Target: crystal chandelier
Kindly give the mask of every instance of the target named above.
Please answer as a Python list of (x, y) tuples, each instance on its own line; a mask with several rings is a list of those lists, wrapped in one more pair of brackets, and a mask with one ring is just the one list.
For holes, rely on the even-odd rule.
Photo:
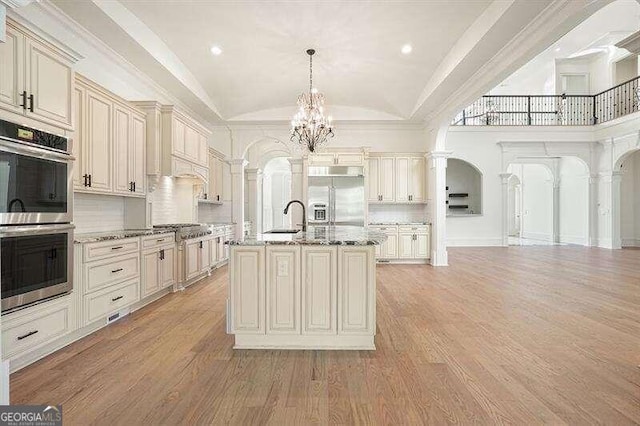
[(299, 109), (291, 122), (292, 127), (290, 140), (304, 147), (310, 152), (315, 152), (318, 146), (326, 142), (327, 139), (334, 136), (333, 129), (331, 123), (331, 117), (325, 118), (323, 108), (325, 99), (323, 94), (319, 93), (313, 86), (312, 79), (313, 75), (312, 70), (312, 58), (315, 52), (315, 49), (309, 49), (305, 52), (309, 55), (310, 63), (310, 77), (309, 92), (301, 94), (298, 98), (297, 102)]

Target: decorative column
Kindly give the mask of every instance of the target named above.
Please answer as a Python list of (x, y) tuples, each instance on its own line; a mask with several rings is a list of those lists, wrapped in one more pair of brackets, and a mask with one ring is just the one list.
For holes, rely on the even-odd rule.
[(241, 238), (243, 235), (245, 218), (244, 213), (245, 186), (244, 188), (245, 168), (248, 163), (245, 159), (234, 159), (229, 161), (231, 170), (232, 196), (232, 220), (235, 226), (235, 232), (236, 238)]
[(263, 232), (262, 225), (262, 211), (263, 179), (263, 174), (261, 169), (258, 168), (246, 169), (246, 175), (248, 183), (248, 220), (252, 222), (253, 228), (257, 234)]
[(622, 172), (614, 171), (611, 175), (611, 209), (610, 213), (611, 217), (611, 249), (622, 249), (621, 226), (621, 190)]
[(428, 182), (429, 196), (428, 205), (431, 216), (431, 264), (434, 266), (448, 266), (448, 257), (446, 241), (446, 214), (447, 210), (446, 197), (446, 177), (447, 159), (451, 154), (451, 152), (445, 151), (433, 151), (424, 155), (428, 162)]
[(552, 212), (553, 216), (552, 221), (552, 241), (555, 243), (560, 243), (560, 180), (557, 176), (553, 180), (553, 203)]
[(507, 247), (509, 244), (509, 180), (513, 173), (500, 173), (499, 175), (501, 179), (502, 193), (502, 217), (501, 224), (502, 246)]
[(598, 225), (598, 193), (599, 175), (591, 175), (589, 178), (589, 189), (588, 212), (588, 228), (587, 245), (593, 247), (598, 246), (598, 237), (597, 233)]
[[(303, 162), (302, 158), (290, 158), (289, 161), (291, 168), (291, 199), (301, 200), (304, 204), (305, 198), (303, 191), (304, 183)], [(298, 206), (291, 209), (289, 213), (292, 227), (301, 226), (302, 222), (302, 211)]]

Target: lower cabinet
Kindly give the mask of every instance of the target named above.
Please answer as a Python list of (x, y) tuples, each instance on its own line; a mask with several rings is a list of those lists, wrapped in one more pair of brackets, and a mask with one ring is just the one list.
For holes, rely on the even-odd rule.
[(375, 246), (272, 245), (262, 246), (232, 246), (230, 264), (230, 306), (231, 332), (236, 335), (236, 347), (334, 348), (372, 349), (375, 332), (376, 285), (375, 276)]
[(176, 281), (176, 251), (175, 244), (174, 244), (142, 252), (142, 275), (141, 296), (145, 297), (154, 293), (164, 288), (174, 285)]
[(389, 225), (383, 226), (370, 226), (375, 229), (387, 235), (387, 240), (382, 244), (376, 248), (376, 258), (384, 260), (422, 260), (430, 258), (430, 238), (429, 225), (401, 225), (399, 226)]
[(185, 280), (188, 281), (201, 275), (208, 272), (212, 266), (211, 259), (211, 241), (214, 239), (210, 236), (206, 237), (190, 240), (185, 243), (184, 253), (185, 269)]
[(84, 313), (85, 323), (90, 323), (101, 319), (111, 314), (140, 300), (140, 286), (139, 277), (119, 285), (107, 288), (87, 295), (84, 299)]

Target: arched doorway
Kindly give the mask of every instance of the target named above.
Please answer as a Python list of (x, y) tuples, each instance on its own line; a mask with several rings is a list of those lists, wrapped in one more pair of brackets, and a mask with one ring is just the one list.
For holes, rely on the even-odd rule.
[(517, 175), (514, 174), (510, 176), (508, 184), (508, 205), (509, 227), (509, 237), (520, 238), (521, 236), (521, 221), (522, 217), (521, 213), (522, 205), (521, 182)]
[(270, 160), (266, 163), (263, 172), (263, 176), (262, 217), (263, 231), (275, 229), (286, 229), (291, 228), (290, 215), (285, 216), (283, 212), (285, 205), (291, 198), (291, 168), (287, 157), (278, 157)]

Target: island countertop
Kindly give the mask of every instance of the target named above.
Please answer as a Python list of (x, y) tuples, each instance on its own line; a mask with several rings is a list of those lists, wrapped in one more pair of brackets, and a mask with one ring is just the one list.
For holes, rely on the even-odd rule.
[(388, 238), (386, 234), (370, 228), (353, 226), (309, 226), (306, 232), (301, 231), (295, 234), (275, 234), (265, 233), (249, 235), (242, 238), (228, 241), (228, 245), (248, 246), (271, 245), (380, 245)]

